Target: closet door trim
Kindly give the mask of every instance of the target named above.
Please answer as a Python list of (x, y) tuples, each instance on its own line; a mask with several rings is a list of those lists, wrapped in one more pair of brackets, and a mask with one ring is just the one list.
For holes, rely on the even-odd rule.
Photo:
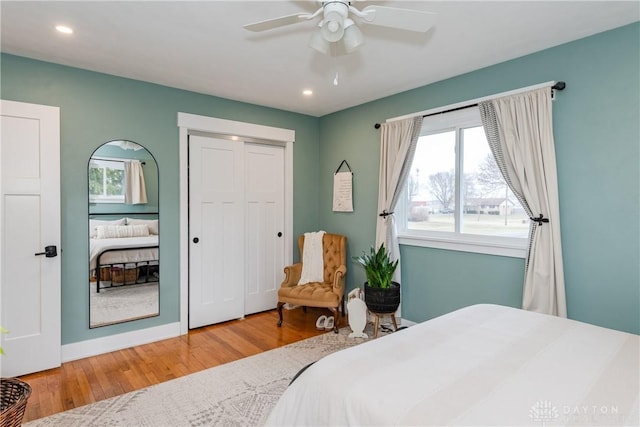
[(236, 137), (241, 141), (249, 139), (254, 143), (277, 144), (285, 147), (285, 199), (284, 203), (285, 245), (284, 251), (285, 265), (291, 264), (293, 259), (293, 146), (295, 139), (295, 130), (267, 126), (179, 112), (177, 119), (179, 130), (179, 145), (180, 205), (179, 209), (180, 225), (180, 334), (188, 334), (188, 308), (189, 304), (188, 295), (189, 265), (188, 252), (189, 248), (188, 219), (188, 140), (190, 134), (203, 133)]

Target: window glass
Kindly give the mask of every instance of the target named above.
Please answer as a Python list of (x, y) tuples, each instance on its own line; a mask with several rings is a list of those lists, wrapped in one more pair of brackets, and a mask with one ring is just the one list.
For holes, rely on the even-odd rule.
[(409, 237), (413, 245), (418, 240), (427, 241), (421, 246), (429, 246), (429, 241), (450, 242), (462, 244), (461, 250), (475, 250), (463, 246), (467, 243), (498, 247), (525, 248), (530, 222), (518, 200), (508, 187), (493, 157), (484, 132), (477, 106), (454, 112), (425, 117), (405, 190), (406, 196), (396, 209), (400, 237)]
[(407, 228), (412, 230), (455, 231), (454, 215), (455, 203), (455, 131), (446, 131), (421, 137), (418, 142), (410, 176), (407, 184), (409, 188), (408, 194), (410, 195), (409, 212), (407, 219)]
[(89, 192), (90, 202), (95, 203), (124, 203), (124, 162), (113, 160), (96, 160), (92, 159), (89, 166)]
[(518, 200), (509, 188), (498, 167), (488, 145), (482, 126), (462, 129), (463, 159), (463, 173), (462, 198), (463, 214), (461, 218), (461, 232), (473, 234), (499, 236), (508, 236), (526, 238), (529, 230), (529, 219)]

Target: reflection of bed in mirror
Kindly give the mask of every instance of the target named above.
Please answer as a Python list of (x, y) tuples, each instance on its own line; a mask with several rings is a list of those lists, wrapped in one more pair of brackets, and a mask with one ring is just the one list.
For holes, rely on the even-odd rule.
[(148, 235), (150, 236), (97, 239), (90, 239), (90, 260), (91, 280), (95, 282), (95, 288), (97, 293), (104, 289), (159, 281), (159, 258), (158, 235)]
[[(159, 228), (157, 219), (144, 219), (123, 217), (116, 219), (90, 219), (89, 231), (91, 303), (92, 309), (90, 323), (91, 327), (102, 326), (120, 321), (137, 319), (159, 314), (157, 301), (160, 263), (159, 259)], [(141, 214), (136, 212), (135, 216), (155, 217), (157, 213)], [(101, 218), (110, 215), (93, 215), (91, 216)]]
[(95, 281), (97, 294), (104, 288), (132, 285), (139, 283), (157, 282), (159, 278), (159, 252), (158, 243), (159, 239), (158, 220), (153, 218), (148, 220), (124, 217), (116, 220), (90, 220), (90, 263), (91, 281)]

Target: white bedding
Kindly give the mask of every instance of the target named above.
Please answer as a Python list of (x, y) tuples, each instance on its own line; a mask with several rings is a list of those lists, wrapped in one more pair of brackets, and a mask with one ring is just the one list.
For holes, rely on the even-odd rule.
[(100, 261), (101, 264), (128, 263), (143, 261), (151, 261), (159, 259), (158, 241), (158, 235), (149, 235), (151, 236), (124, 238), (94, 239), (89, 239), (90, 243), (90, 269), (93, 271), (96, 265), (97, 256), (104, 251), (108, 249), (115, 249), (137, 247), (146, 247), (142, 249), (126, 251), (116, 251), (108, 252), (101, 256)]
[(308, 368), (285, 392), (270, 415), (267, 425), (337, 426), (342, 425), (533, 425), (537, 426), (574, 425), (639, 425), (640, 336), (634, 335), (561, 318), (500, 306), (483, 304), (468, 307), (381, 338), (329, 355)]

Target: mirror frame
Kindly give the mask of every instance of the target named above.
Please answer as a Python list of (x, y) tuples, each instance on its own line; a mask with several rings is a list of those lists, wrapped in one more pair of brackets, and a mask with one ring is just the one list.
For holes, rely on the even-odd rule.
[[(158, 163), (152, 152), (143, 145), (128, 139), (115, 139), (103, 143), (92, 152), (87, 163), (87, 200), (88, 206), (87, 229), (88, 249), (89, 307), (89, 329), (160, 316), (160, 237), (159, 233), (160, 223), (160, 177)], [(156, 202), (150, 208), (128, 209), (124, 207), (143, 206), (147, 204), (124, 204), (120, 202), (108, 202), (96, 203), (91, 201), (90, 180), (91, 162), (97, 157), (105, 157), (101, 160), (124, 161), (123, 159), (141, 160), (143, 165), (153, 160), (154, 175), (152, 180), (145, 180), (145, 189), (150, 203)], [(131, 297), (137, 297), (146, 302), (139, 312), (125, 315), (125, 308), (121, 316), (110, 319), (95, 320), (98, 301), (100, 295), (105, 296), (105, 311), (112, 309), (120, 310), (126, 305), (122, 303), (123, 292), (114, 295), (120, 288), (128, 291)], [(102, 239), (92, 238), (92, 233), (97, 233), (100, 224), (101, 237), (110, 237), (110, 233), (116, 233), (112, 236), (144, 234), (150, 229), (149, 238), (143, 235), (131, 250), (140, 250), (134, 261), (126, 257), (120, 258), (125, 252), (119, 250), (123, 245), (119, 238), (113, 239), (105, 239), (99, 244), (95, 244)], [(133, 149), (137, 146), (144, 150), (145, 156), (101, 156), (98, 152), (108, 145), (115, 145), (120, 142), (120, 148), (124, 150)], [(135, 230), (119, 229), (118, 225), (133, 225), (128, 220), (143, 221), (135, 225), (148, 225)], [(95, 209), (95, 205), (119, 206), (112, 209)], [(149, 181), (155, 181), (155, 191), (152, 195), (149, 191)], [(98, 224), (91, 221), (115, 221), (113, 224), (106, 223)], [(100, 257), (105, 252), (106, 262), (100, 262)], [(93, 266), (96, 261), (105, 266), (100, 268)], [(150, 178), (152, 172), (145, 171), (146, 176)], [(157, 234), (157, 240), (152, 239), (153, 234)]]

